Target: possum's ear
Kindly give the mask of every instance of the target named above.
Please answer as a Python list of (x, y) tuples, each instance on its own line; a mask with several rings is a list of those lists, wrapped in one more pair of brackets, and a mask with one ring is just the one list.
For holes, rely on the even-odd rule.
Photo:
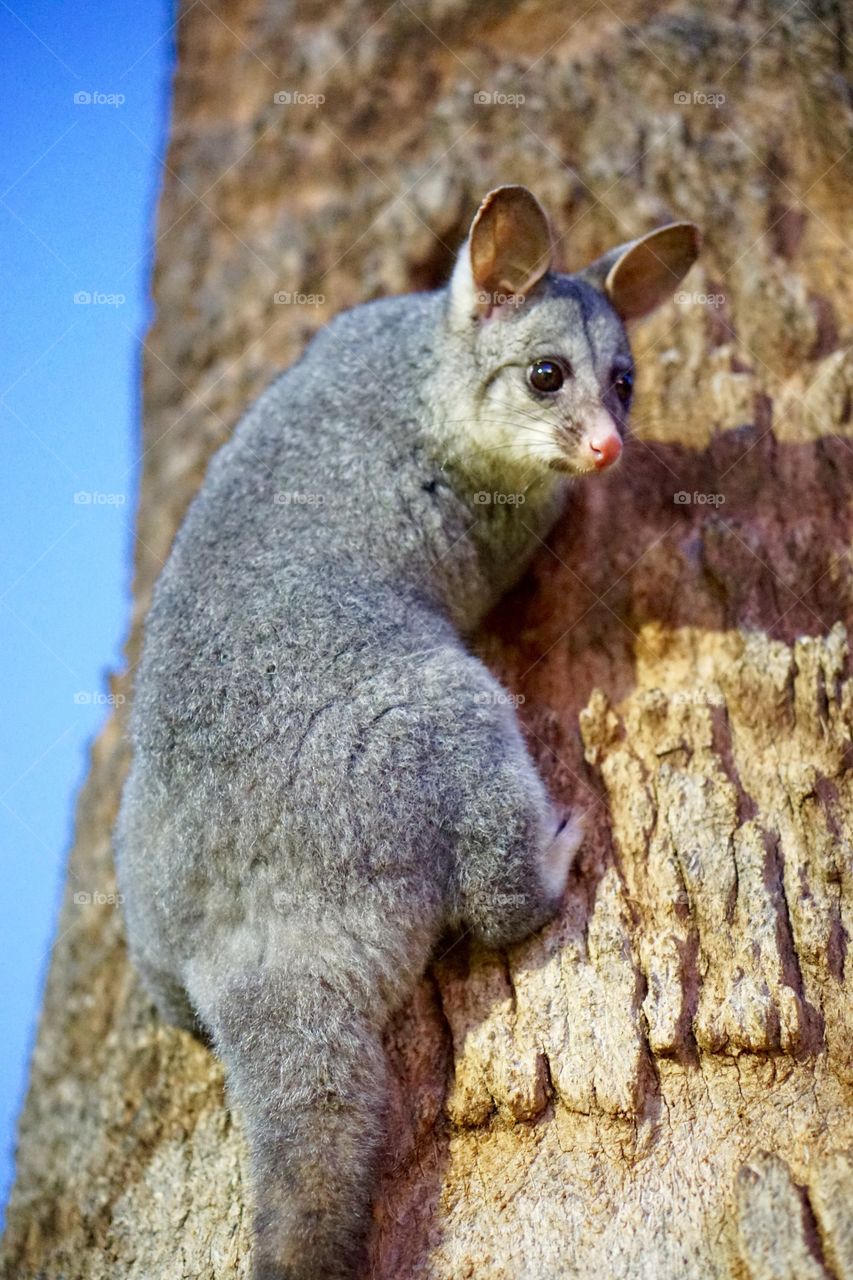
[(673, 293), (698, 256), (701, 244), (701, 234), (696, 224), (685, 222), (665, 225), (632, 242), (620, 246), (610, 251), (580, 273), (579, 277), (604, 292), (623, 321), (635, 319), (650, 313)]
[(540, 204), (528, 189), (518, 184), (496, 188), (485, 197), (472, 223), (468, 238), (459, 255), (450, 283), (450, 307), (454, 323), (469, 323), (473, 317), (485, 317), (502, 305), (522, 303), (550, 267), (552, 257), (551, 236), (547, 218)]

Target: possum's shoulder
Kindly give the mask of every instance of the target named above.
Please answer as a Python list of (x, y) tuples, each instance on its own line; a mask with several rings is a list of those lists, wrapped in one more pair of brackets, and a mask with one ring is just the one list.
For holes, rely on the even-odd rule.
[(446, 303), (446, 289), (429, 292), (411, 293), (371, 300), (338, 313), (314, 336), (299, 364), (308, 364), (317, 353), (325, 355), (329, 346), (345, 345), (353, 350), (371, 347), (379, 339), (384, 337), (401, 344), (416, 343), (432, 330)]

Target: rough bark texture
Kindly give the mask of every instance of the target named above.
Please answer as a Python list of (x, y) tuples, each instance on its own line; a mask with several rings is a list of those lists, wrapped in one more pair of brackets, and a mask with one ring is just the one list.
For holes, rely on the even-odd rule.
[[(850, 283), (850, 12), (831, 0), (661, 5), (585, 3), (365, 0), (199, 0), (184, 7), (154, 285), (159, 315), (146, 347), (142, 486), (130, 668), (153, 581), (208, 460), (250, 400), (328, 315), (368, 297), (439, 283), (482, 191), (504, 180), (527, 182), (554, 216), (566, 269), (667, 218), (692, 217), (706, 229), (706, 249), (682, 296), (636, 332), (641, 381), (634, 441), (619, 472), (579, 488), (567, 519), (481, 637), (483, 654), (520, 696), (531, 744), (558, 797), (589, 809), (589, 835), (559, 923), (507, 956), (456, 949), (439, 960), (389, 1038), (397, 1076), (393, 1163), (377, 1207), (375, 1277), (506, 1280), (553, 1277), (853, 1280), (853, 816), (850, 627), (853, 622), (853, 305)], [(73, 901), (73, 890), (113, 891), (109, 834), (128, 757), (119, 716), (95, 744), (32, 1071), (6, 1240), (4, 1276), (72, 1279), (246, 1276), (249, 1251), (243, 1140), (224, 1106), (220, 1068), (200, 1044), (158, 1023), (127, 966), (119, 911)], [(321, 306), (275, 302), (279, 293), (324, 296)]]

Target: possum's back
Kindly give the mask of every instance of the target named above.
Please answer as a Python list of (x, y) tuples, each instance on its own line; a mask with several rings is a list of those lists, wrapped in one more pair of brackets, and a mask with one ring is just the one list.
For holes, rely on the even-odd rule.
[[(155, 589), (135, 684), (132, 722), (134, 758), (116, 834), (120, 878), (136, 887), (130, 912), (137, 937), (156, 935), (155, 948), (182, 952), (198, 932), (253, 906), (249, 883), (268, 895), (322, 889), (345, 898), (378, 869), (393, 866), (398, 880), (439, 844), (429, 814), (442, 808), (436, 788), (447, 783), (446, 758), (457, 739), (466, 686), (490, 679), (463, 650), (449, 621), (419, 595), (418, 575), (407, 583), (404, 568), (432, 550), (422, 544), (435, 508), (411, 470), (411, 443), (377, 431), (366, 448), (331, 403), (309, 390), (317, 378), (300, 363), (268, 390), (213, 461)], [(161, 915), (142, 904), (157, 902), (167, 884), (168, 898)], [(388, 409), (377, 392), (376, 412)]]

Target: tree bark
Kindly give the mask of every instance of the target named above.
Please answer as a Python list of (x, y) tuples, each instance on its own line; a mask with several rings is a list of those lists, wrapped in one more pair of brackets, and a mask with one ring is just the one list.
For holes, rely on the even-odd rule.
[[(851, 12), (835, 0), (687, 3), (556, 6), (541, 0), (383, 1), (217, 0), (184, 4), (153, 279), (158, 315), (145, 347), (141, 496), (129, 662), (113, 691), (128, 695), (151, 587), (206, 464), (249, 402), (331, 314), (370, 297), (440, 284), (481, 194), (503, 180), (529, 184), (553, 216), (564, 270), (669, 218), (692, 218), (705, 228), (706, 249), (680, 295), (634, 334), (641, 377), (633, 441), (618, 472), (577, 487), (568, 514), (522, 583), (484, 628), (477, 646), (517, 696), (531, 745), (558, 799), (587, 809), (588, 836), (559, 922), (505, 956), (458, 946), (439, 958), (388, 1038), (396, 1076), (391, 1159), (376, 1209), (375, 1280), (541, 1280), (552, 1276), (677, 1280), (853, 1280), (853, 832), (851, 626), (853, 619), (853, 301), (850, 283)], [(110, 834), (127, 760), (125, 703), (94, 745), (32, 1067), (2, 1263), (9, 1280), (247, 1276), (249, 1257), (245, 1156), (238, 1118), (226, 1111), (220, 1066), (198, 1042), (158, 1021), (127, 965), (121, 915), (110, 902), (77, 903), (74, 893), (114, 894)]]

